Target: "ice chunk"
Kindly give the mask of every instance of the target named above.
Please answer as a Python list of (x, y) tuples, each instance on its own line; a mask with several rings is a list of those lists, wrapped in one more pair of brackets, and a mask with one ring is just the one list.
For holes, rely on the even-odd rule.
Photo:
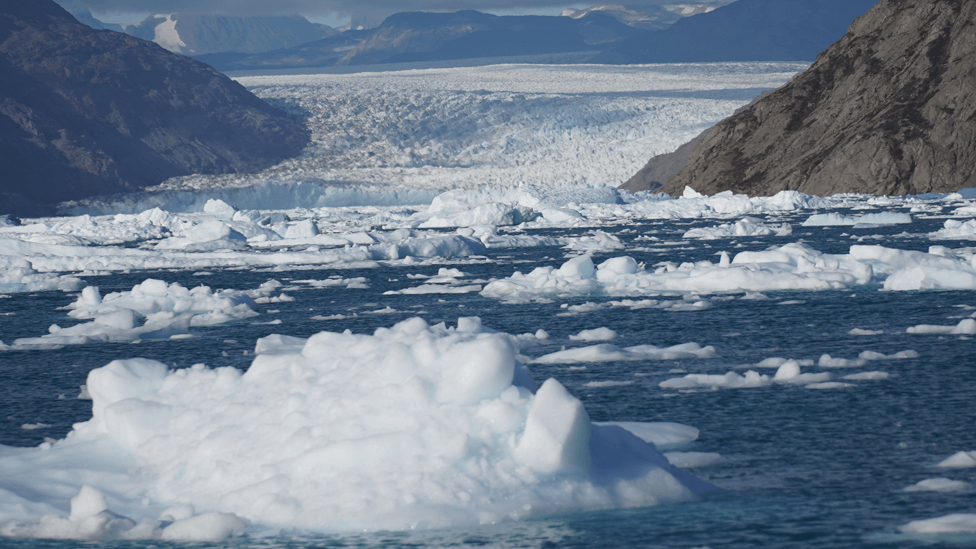
[(953, 326), (929, 325), (919, 325), (906, 328), (907, 333), (918, 334), (976, 334), (976, 319), (966, 318), (960, 321), (957, 325)]
[(234, 219), (235, 214), (237, 211), (234, 207), (219, 199), (208, 199), (203, 208), (205, 212), (222, 221), (230, 221)]
[(246, 522), (232, 513), (208, 512), (200, 515), (181, 519), (175, 521), (164, 528), (161, 535), (162, 539), (169, 541), (192, 541), (196, 542), (203, 541), (220, 541), (233, 536), (240, 535), (247, 526)]
[(971, 468), (976, 467), (976, 451), (960, 451), (940, 462), (936, 467), (947, 468)]
[(656, 360), (671, 360), (687, 358), (711, 358), (715, 356), (715, 349), (711, 346), (702, 347), (693, 342), (662, 348), (651, 345), (641, 345), (623, 348), (610, 344), (602, 344), (559, 351), (545, 355), (533, 360), (534, 363), (551, 364), (593, 362)]
[(932, 478), (923, 480), (911, 486), (906, 487), (904, 491), (908, 492), (923, 491), (946, 492), (952, 492), (965, 490), (970, 487), (966, 482), (939, 477), (941, 478)]
[[(52, 505), (65, 505), (61, 487), (40, 481), (54, 470), (70, 470), (117, 508), (133, 520), (95, 504), (77, 505), (76, 515), (87, 514), (99, 539), (117, 537), (208, 541), (239, 533), (250, 523), (259, 528), (298, 528), (317, 531), (399, 529), (461, 525), (532, 515), (687, 500), (709, 486), (674, 468), (655, 447), (618, 426), (592, 426), (583, 405), (555, 380), (549, 380), (536, 392), (529, 371), (516, 361), (513, 343), (522, 339), (485, 328), (477, 318), (460, 319), (457, 327), (433, 326), (416, 317), (368, 335), (322, 332), (306, 339), (275, 335), (258, 341), (255, 359), (245, 374), (234, 368), (210, 369), (201, 364), (171, 372), (164, 364), (146, 359), (119, 360), (92, 371), (87, 379), (93, 407), (93, 419), (76, 425), (66, 440), (13, 455), (0, 455), (3, 467), (32, 489), (15, 495), (26, 503), (15, 527), (19, 535), (36, 535)], [(64, 518), (63, 537), (85, 537)], [(143, 288), (148, 293), (168, 292), (168, 286), (150, 284)]]
[(590, 341), (608, 341), (616, 338), (618, 334), (615, 331), (605, 327), (597, 328), (596, 329), (584, 330), (575, 335), (570, 335), (569, 340)]
[(567, 472), (572, 473), (582, 473), (588, 471), (590, 458), (589, 450), (590, 428), (589, 418), (581, 402), (567, 392), (565, 388), (555, 379), (550, 378), (540, 387), (532, 403), (524, 432), (515, 450), (515, 457), (541, 473)]
[(912, 521), (905, 525), (899, 527), (899, 530), (905, 533), (926, 534), (946, 534), (969, 533), (976, 533), (976, 514), (969, 514), (957, 513), (929, 519)]

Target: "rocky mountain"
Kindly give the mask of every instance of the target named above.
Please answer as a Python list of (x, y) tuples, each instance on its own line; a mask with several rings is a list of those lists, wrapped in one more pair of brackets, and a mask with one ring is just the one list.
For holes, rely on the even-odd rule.
[(663, 187), (664, 192), (680, 193), (686, 185), (707, 194), (730, 190), (751, 195), (770, 195), (786, 188), (820, 196), (844, 192), (880, 194), (911, 194), (929, 192), (949, 192), (976, 185), (976, 2), (965, 0), (883, 0), (854, 22), (847, 34), (821, 54), (810, 68), (751, 107), (717, 125), (695, 148), (683, 169)]
[(101, 30), (111, 30), (119, 32), (123, 32), (121, 25), (108, 23), (101, 21), (94, 17), (90, 11), (86, 9), (75, 11), (68, 10), (78, 21), (94, 29)]
[(580, 18), (535, 16), (497, 16), (469, 10), (452, 13), (405, 12), (391, 16), (375, 29), (351, 31), (290, 49), (245, 57), (209, 56), (199, 58), (222, 70), (244, 70), (256, 68), (359, 65), (544, 54), (587, 51), (598, 51), (635, 35), (641, 31), (597, 11)]
[(196, 173), (223, 173), (259, 170), (301, 151), (311, 138), (304, 125), (265, 103), (239, 85), (204, 64), (163, 50), (158, 46), (124, 34), (85, 26), (51, 0), (32, 0), (28, 2), (5, 2), (0, 9), (0, 166), (0, 213), (29, 215), (53, 211), (51, 205), (61, 201), (138, 189), (175, 176)]
[(579, 10), (571, 8), (564, 10), (561, 15), (567, 17), (578, 19), (595, 12), (610, 16), (627, 25), (643, 30), (664, 30), (681, 18), (711, 11), (722, 5), (729, 3), (728, 0), (710, 2), (698, 2), (682, 4), (651, 5), (645, 6), (601, 5)]
[(219, 52), (258, 53), (296, 46), (337, 34), (331, 27), (310, 22), (302, 16), (231, 17), (201, 13), (180, 13), (153, 15), (136, 25), (125, 26), (124, 31), (129, 34), (158, 44), (172, 52), (190, 55), (200, 55)]
[(596, 55), (591, 62), (616, 64), (647, 63), (754, 61), (811, 61), (826, 47), (841, 37), (854, 19), (868, 10), (878, 0), (738, 0), (714, 10), (678, 20), (666, 30), (645, 32)]

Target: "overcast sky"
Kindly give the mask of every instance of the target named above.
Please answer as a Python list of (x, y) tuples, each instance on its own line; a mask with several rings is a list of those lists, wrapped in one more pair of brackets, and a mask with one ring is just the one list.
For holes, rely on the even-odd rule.
[[(564, 7), (583, 8), (604, 3), (599, 1), (588, 3), (575, 3), (570, 0), (228, 0), (57, 0), (68, 9), (87, 8), (97, 17), (106, 21), (129, 23), (137, 21), (152, 13), (169, 13), (183, 11), (203, 11), (228, 15), (301, 14), (313, 20), (325, 22), (347, 21), (353, 15), (384, 18), (393, 13), (405, 11), (452, 11), (471, 9), (499, 14), (539, 14), (558, 15)], [(672, 0), (627, 0), (628, 5), (656, 5), (676, 2)]]

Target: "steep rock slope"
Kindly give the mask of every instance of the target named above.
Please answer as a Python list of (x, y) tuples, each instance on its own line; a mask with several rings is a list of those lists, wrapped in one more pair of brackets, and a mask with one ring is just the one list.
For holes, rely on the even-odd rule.
[(707, 195), (726, 190), (753, 195), (770, 195), (786, 188), (820, 196), (848, 192), (880, 194), (905, 194), (954, 191), (966, 186), (976, 186), (976, 2), (961, 0), (884, 0), (852, 24), (849, 33), (819, 56), (813, 66), (755, 105), (723, 121), (696, 147), (684, 169), (664, 186), (664, 192), (679, 193), (687, 185)]
[(166, 51), (156, 45), (116, 32), (94, 30), (80, 23), (51, 0), (5, 3), (0, 11), (0, 166), (0, 213), (37, 213), (60, 201), (141, 188), (174, 176), (196, 173), (222, 173), (259, 170), (300, 152), (310, 138), (306, 128), (206, 65)]
[(868, 10), (878, 0), (738, 0), (712, 11), (679, 20), (666, 30), (645, 32), (599, 54), (591, 60), (596, 63), (628, 64), (633, 63), (718, 62), (739, 61), (811, 61), (826, 47), (841, 37), (854, 19)]

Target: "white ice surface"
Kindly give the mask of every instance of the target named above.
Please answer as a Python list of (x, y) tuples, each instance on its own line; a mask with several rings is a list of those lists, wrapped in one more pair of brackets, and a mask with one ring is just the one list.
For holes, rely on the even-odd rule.
[[(88, 374), (87, 388), (92, 398), (92, 420), (77, 424), (64, 440), (30, 449), (0, 447), (0, 516), (3, 535), (89, 539), (146, 538), (189, 540), (214, 540), (244, 530), (292, 528), (309, 531), (351, 531), (425, 528), (484, 523), (573, 510), (642, 506), (689, 499), (709, 486), (671, 466), (658, 450), (619, 425), (591, 423), (583, 405), (554, 379), (546, 380), (536, 392), (527, 370), (515, 360), (515, 337), (482, 328), (479, 318), (460, 318), (457, 327), (432, 326), (417, 317), (367, 335), (323, 332), (306, 339), (274, 335), (257, 341), (255, 361), (245, 374), (233, 368), (210, 369), (202, 365), (173, 371), (160, 362), (144, 359), (117, 360)], [(693, 428), (664, 426), (662, 433), (683, 432), (686, 439)]]
[(976, 467), (976, 451), (960, 451), (940, 462), (936, 467), (947, 468), (953, 468), (957, 469), (968, 468), (972, 468)]
[(976, 533), (976, 514), (957, 513), (929, 519), (919, 520), (910, 522), (900, 527), (899, 530), (905, 533), (924, 534), (931, 534), (929, 535), (941, 534)]
[(913, 485), (906, 487), (903, 491), (910, 492), (924, 491), (945, 492), (953, 492), (967, 490), (970, 484), (962, 481), (940, 477), (925, 479)]

